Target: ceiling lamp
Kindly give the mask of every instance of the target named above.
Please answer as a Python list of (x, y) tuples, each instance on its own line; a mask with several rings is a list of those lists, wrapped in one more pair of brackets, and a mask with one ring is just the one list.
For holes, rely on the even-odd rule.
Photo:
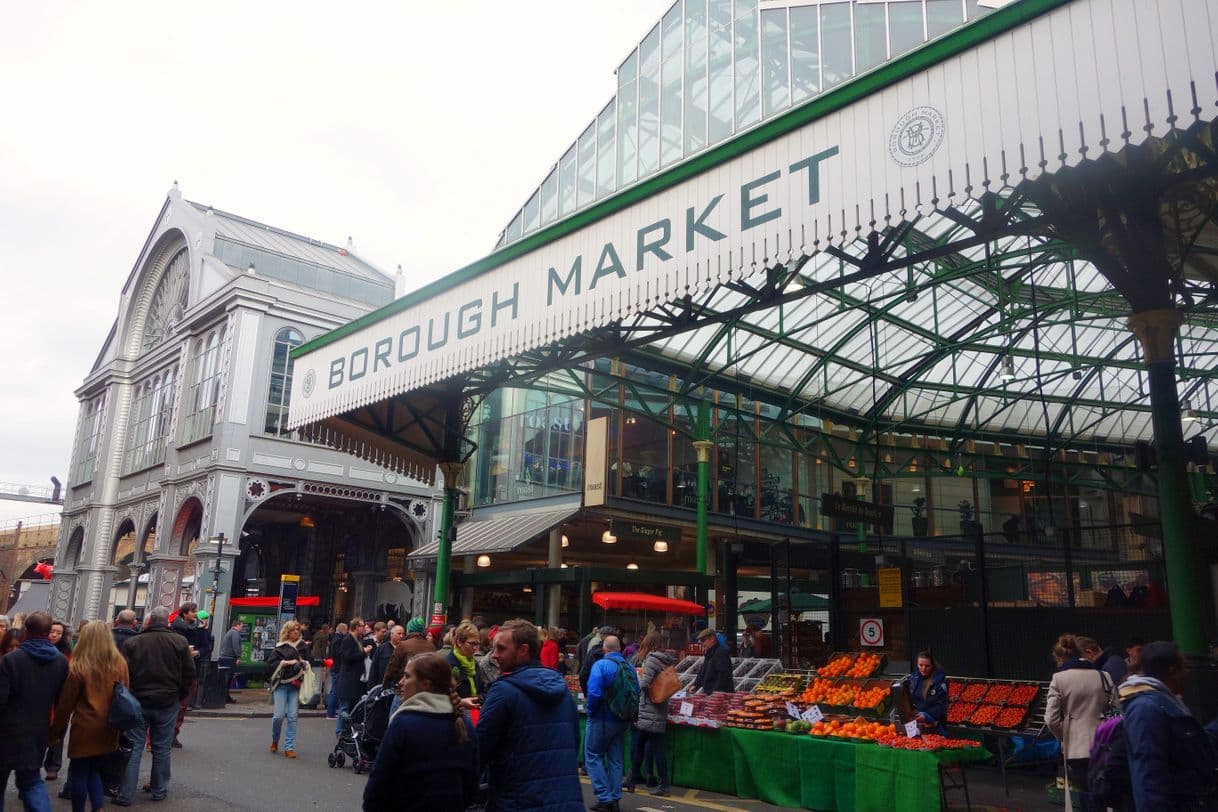
[(1001, 380), (1004, 382), (1010, 382), (1015, 380), (1016, 376), (1013, 358), (1009, 355), (1004, 357), (1002, 363)]
[(564, 569), (568, 568), (568, 564), (564, 562), (565, 563), (561, 563), (561, 568)]
[(655, 552), (660, 553), (665, 553), (669, 551), (669, 547), (667, 541), (663, 540), (657, 540), (654, 544), (653, 548)]
[(1183, 405), (1182, 420), (1189, 422), (1195, 421), (1199, 419), (1197, 412), (1192, 407), (1190, 400), (1186, 399)]
[(636, 563), (630, 563), (626, 566), (628, 570), (638, 570), (640, 566)]
[(315, 528), (315, 523), (310, 515), (304, 515), (299, 522), (299, 526), (303, 528)]
[(563, 534), (561, 537), (561, 547), (565, 548), (569, 547), (569, 539), (567, 535)]
[(525, 585), (522, 591), (525, 593), (531, 593), (533, 592), (533, 588), (529, 585)]
[(478, 556), (476, 563), (478, 567), (489, 567), (491, 564), (491, 560), (489, 555), (485, 554)]
[(616, 536), (612, 534), (611, 530), (607, 529), (602, 533), (602, 542), (608, 544), (615, 544), (618, 540)]

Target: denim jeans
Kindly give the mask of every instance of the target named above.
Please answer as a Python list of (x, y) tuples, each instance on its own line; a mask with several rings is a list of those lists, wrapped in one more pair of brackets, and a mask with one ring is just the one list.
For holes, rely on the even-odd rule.
[(390, 705), (389, 716), (392, 720), (393, 715), (396, 711), (403, 701), (400, 694), (395, 693)]
[[(15, 771), (18, 794), (27, 812), (51, 812), (51, 803), (42, 776), (41, 769), (19, 769)], [(4, 811), (4, 798), (10, 772), (9, 770), (0, 770), (0, 812)]]
[(666, 732), (649, 732), (644, 734), (644, 751), (643, 762), (650, 778), (656, 782), (661, 789), (668, 790), (669, 786), (668, 767), (666, 757)]
[(335, 731), (337, 736), (342, 732), (342, 717), (344, 713), (349, 713), (354, 703), (348, 700), (337, 700), (335, 710), (336, 722)]
[(149, 735), (152, 753), (151, 785), (153, 800), (161, 800), (166, 796), (170, 777), (170, 757), (175, 725), (179, 709), (178, 704), (162, 708), (142, 707), (146, 725), (130, 730), (128, 736), (134, 744), (121, 792), (120, 800), (129, 802), (133, 800), (138, 781), (145, 737)]
[(272, 693), (273, 706), (272, 741), (278, 744), (285, 715), (287, 720), (287, 728), (284, 740), (284, 749), (288, 751), (295, 751), (295, 743), (299, 704), (299, 689), (289, 684), (279, 684)]
[(590, 717), (586, 727), (585, 750), (586, 768), (598, 802), (607, 803), (621, 800), (622, 782), (624, 735), (627, 727), (624, 721), (614, 718), (602, 718)]
[(337, 689), (337, 680), (336, 675), (331, 675), (329, 689), (326, 698), (326, 713), (327, 717), (336, 717), (338, 704)]
[(102, 756), (71, 759), (70, 768), (71, 797), (73, 812), (84, 812), (87, 799), (93, 809), (99, 809), (105, 805), (105, 799), (101, 774)]

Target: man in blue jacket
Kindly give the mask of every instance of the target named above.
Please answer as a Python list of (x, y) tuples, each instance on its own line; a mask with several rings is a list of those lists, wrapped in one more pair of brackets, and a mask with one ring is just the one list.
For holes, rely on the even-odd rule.
[(629, 723), (613, 713), (610, 708), (615, 682), (620, 669), (626, 669), (632, 679), (637, 679), (634, 669), (622, 656), (619, 637), (611, 635), (605, 638), (603, 643), (604, 657), (593, 666), (589, 679), (587, 697), (588, 711), (585, 747), (585, 763), (598, 802), (592, 809), (601, 812), (617, 812), (622, 792), (623, 755), (624, 735)]
[(538, 628), (525, 620), (515, 619), (501, 625), (495, 637), (492, 653), (503, 675), (491, 685), (484, 698), (476, 731), (480, 758), (488, 772), (488, 811), (549, 810), (556, 812), (583, 812), (583, 801), (576, 763), (579, 741), (578, 713), (562, 675), (541, 665), (539, 658), (541, 643)]
[(1123, 726), (1126, 738), (1133, 796), (1137, 810), (1191, 810), (1214, 809), (1218, 802), (1215, 792), (1215, 770), (1218, 766), (1213, 749), (1205, 732), (1178, 696), (1184, 685), (1187, 669), (1175, 643), (1159, 641), (1145, 646), (1141, 655), (1141, 675), (1127, 678), (1120, 690), (1124, 712)]

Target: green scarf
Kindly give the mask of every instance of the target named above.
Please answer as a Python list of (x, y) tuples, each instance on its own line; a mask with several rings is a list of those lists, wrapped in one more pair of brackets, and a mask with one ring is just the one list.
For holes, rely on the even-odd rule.
[(455, 646), (451, 653), (457, 661), (469, 682), (471, 697), (477, 696), (476, 669), (476, 664), (473, 658), (464, 656)]

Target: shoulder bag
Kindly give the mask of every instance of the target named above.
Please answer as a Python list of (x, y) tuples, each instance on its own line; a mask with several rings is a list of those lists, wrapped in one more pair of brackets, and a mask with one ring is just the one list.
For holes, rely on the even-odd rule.
[(680, 680), (674, 665), (669, 665), (660, 671), (652, 680), (648, 687), (648, 697), (651, 704), (660, 705), (665, 703), (676, 693), (680, 690)]
[(123, 683), (116, 681), (114, 685), (113, 694), (106, 720), (110, 726), (122, 733), (145, 726), (145, 721), (139, 701)]

